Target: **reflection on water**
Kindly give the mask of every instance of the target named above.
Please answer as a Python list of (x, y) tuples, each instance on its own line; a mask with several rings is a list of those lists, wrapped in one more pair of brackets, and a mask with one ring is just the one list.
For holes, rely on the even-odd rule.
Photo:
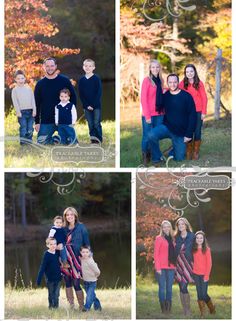
[[(101, 271), (101, 275), (98, 282), (98, 287), (112, 288), (119, 287), (130, 286), (131, 282), (131, 242), (130, 233), (116, 233), (95, 234), (90, 234), (91, 245), (94, 253), (94, 258), (98, 265)], [(46, 249), (43, 240), (41, 241), (34, 241), (8, 245), (5, 246), (5, 283), (10, 283), (13, 287), (15, 283), (17, 287), (28, 286), (32, 283), (32, 286), (35, 287), (36, 278), (43, 253)], [(16, 270), (18, 274), (16, 279)]]

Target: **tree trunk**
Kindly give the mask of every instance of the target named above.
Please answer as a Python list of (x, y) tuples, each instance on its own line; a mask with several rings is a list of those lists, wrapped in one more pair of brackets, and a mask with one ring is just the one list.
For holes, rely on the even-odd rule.
[(215, 110), (214, 117), (215, 115), (215, 120), (219, 120), (220, 116), (220, 110), (221, 102), (220, 104), (221, 88), (221, 81), (222, 63), (222, 50), (220, 49), (219, 48), (217, 52), (216, 63), (216, 74), (215, 79), (216, 83), (215, 94)]
[[(173, 40), (177, 41), (179, 36), (178, 19), (178, 17), (174, 17), (173, 15), (172, 35)], [(176, 62), (175, 58), (172, 58), (172, 71), (175, 72), (176, 70)], [(174, 12), (177, 13), (178, 11), (178, 1), (176, 0), (174, 2)], [(175, 57), (176, 53), (176, 51), (173, 47), (173, 57)]]
[(26, 207), (25, 190), (25, 174), (23, 173), (22, 172), (20, 177), (21, 185), (20, 200), (21, 216), (21, 222), (23, 227), (26, 227), (27, 225), (26, 211)]

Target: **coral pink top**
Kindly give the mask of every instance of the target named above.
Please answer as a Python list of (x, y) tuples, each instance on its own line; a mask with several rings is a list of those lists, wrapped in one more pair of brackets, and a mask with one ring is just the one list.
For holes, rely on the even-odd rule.
[(184, 88), (184, 81), (182, 80), (179, 85), (179, 88), (186, 91), (191, 94), (195, 103), (196, 110), (197, 112), (201, 112), (203, 114), (207, 114), (207, 103), (208, 101), (204, 85), (202, 81), (200, 81), (198, 90), (194, 88), (195, 87), (191, 84), (189, 84), (187, 89)]
[(160, 271), (162, 269), (175, 269), (175, 266), (172, 264), (169, 265), (168, 258), (168, 249), (169, 247), (168, 242), (165, 238), (161, 236), (157, 236), (155, 241), (154, 250), (154, 255), (155, 269), (156, 271)]
[(157, 88), (155, 84), (152, 83), (149, 77), (145, 77), (143, 81), (141, 91), (141, 98), (142, 112), (142, 116), (144, 116), (146, 120), (152, 119), (151, 118), (151, 116), (156, 116), (164, 114), (162, 113), (158, 113), (156, 110), (156, 92)]
[(211, 251), (208, 247), (205, 253), (202, 252), (202, 249), (198, 249), (197, 251), (193, 253), (194, 260), (193, 267), (193, 273), (198, 275), (202, 275), (204, 276), (204, 280), (207, 281), (209, 280), (210, 272), (211, 272), (212, 264)]

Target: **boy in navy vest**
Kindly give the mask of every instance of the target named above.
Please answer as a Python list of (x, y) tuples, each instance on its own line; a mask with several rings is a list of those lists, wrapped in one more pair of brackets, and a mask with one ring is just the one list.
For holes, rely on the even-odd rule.
[(56, 239), (57, 243), (57, 245), (62, 244), (63, 246), (62, 250), (60, 250), (60, 257), (64, 268), (68, 268), (69, 266), (69, 264), (67, 262), (67, 256), (65, 247), (66, 239), (66, 235), (65, 231), (63, 227), (63, 218), (60, 216), (56, 216), (53, 220), (53, 224), (54, 224), (51, 228), (49, 232), (48, 238), (52, 238)]
[(58, 133), (60, 137), (61, 140), (61, 144), (67, 145), (69, 144), (73, 144), (77, 143), (77, 140), (75, 131), (73, 126), (75, 125), (77, 118), (77, 114), (76, 110), (75, 105), (70, 102), (70, 92), (67, 88), (60, 90), (60, 102), (55, 108), (55, 123), (58, 127)]
[(85, 71), (85, 75), (79, 80), (78, 86), (79, 94), (83, 107), (86, 119), (88, 123), (89, 128), (89, 132), (91, 143), (101, 143), (103, 138), (102, 136), (101, 115), (101, 101), (102, 89), (101, 80), (99, 76), (93, 73), (95, 66), (95, 62), (90, 59), (86, 59), (83, 63), (83, 70)]

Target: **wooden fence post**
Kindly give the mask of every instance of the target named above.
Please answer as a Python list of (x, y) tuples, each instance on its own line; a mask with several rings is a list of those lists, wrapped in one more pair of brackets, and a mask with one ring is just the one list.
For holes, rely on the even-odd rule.
[(218, 49), (217, 51), (216, 64), (216, 72), (215, 79), (216, 83), (215, 92), (215, 101), (214, 116), (215, 120), (219, 120), (220, 118), (220, 105), (221, 87), (221, 81), (222, 63), (222, 49)]

